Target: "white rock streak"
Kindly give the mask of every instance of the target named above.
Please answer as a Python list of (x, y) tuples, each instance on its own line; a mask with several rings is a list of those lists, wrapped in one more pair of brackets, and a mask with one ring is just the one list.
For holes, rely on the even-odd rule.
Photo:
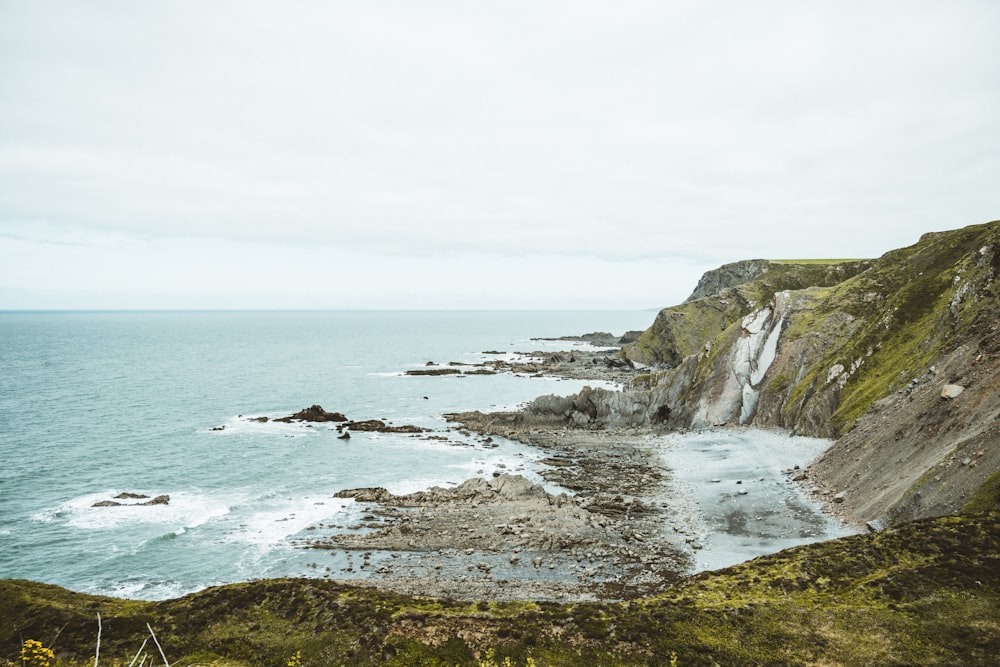
[(774, 301), (745, 316), (741, 323), (741, 336), (728, 352), (731, 372), (720, 391), (711, 393), (701, 401), (694, 422), (701, 427), (725, 423), (738, 413), (740, 425), (749, 423), (754, 416), (758, 401), (760, 384), (777, 354), (777, 348), (784, 320), (784, 312), (788, 297), (787, 293), (776, 293)]

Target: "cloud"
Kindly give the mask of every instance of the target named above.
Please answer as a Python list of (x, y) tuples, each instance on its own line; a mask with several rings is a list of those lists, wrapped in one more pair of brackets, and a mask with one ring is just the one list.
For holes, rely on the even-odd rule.
[(979, 223), (997, 217), (1000, 140), (995, 111), (1000, 101), (1000, 62), (994, 45), (1000, 7), (991, 2), (757, 3), (473, 3), (67, 2), (0, 3), (0, 234), (27, 221), (49, 221), (60, 234), (111, 234), (130, 239), (315, 249), (404, 261), (478, 261), (525, 256), (595, 262), (595, 267), (678, 258), (688, 268), (749, 257), (872, 256), (914, 241), (921, 232)]

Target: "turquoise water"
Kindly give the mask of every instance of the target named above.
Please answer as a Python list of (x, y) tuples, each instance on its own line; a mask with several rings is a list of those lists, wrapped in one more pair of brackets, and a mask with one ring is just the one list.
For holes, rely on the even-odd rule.
[[(310, 566), (317, 554), (294, 546), (314, 524), (347, 525), (361, 517), (352, 502), (331, 498), (338, 489), (379, 485), (400, 493), (507, 469), (534, 478), (540, 453), (521, 444), (503, 441), (495, 449), (451, 431), (440, 415), (453, 411), (510, 407), (545, 393), (573, 394), (585, 383), (513, 376), (409, 377), (401, 373), (429, 362), (478, 362), (485, 351), (567, 350), (572, 344), (529, 340), (602, 330), (618, 334), (650, 325), (653, 312), (358, 312), (286, 313), (0, 313), (0, 449), (5, 467), (0, 482), (0, 578), (30, 578), (86, 592), (150, 599), (172, 597), (216, 584), (259, 578), (337, 572), (344, 556), (326, 556), (321, 569)], [(376, 418), (446, 432), (452, 443), (404, 435), (357, 433), (345, 443), (326, 425), (257, 424), (239, 416), (285, 416), (316, 403), (358, 420)], [(171, 496), (169, 505), (145, 507), (91, 507), (122, 492)]]

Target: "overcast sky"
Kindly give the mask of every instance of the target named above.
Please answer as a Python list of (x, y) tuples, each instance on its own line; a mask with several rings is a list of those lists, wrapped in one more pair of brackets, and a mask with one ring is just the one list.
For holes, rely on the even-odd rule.
[(744, 258), (869, 257), (916, 242), (921, 234), (1000, 219), (1000, 1), (628, 2), (467, 1), (333, 2), (0, 0), (0, 308), (653, 308), (683, 301), (705, 269)]

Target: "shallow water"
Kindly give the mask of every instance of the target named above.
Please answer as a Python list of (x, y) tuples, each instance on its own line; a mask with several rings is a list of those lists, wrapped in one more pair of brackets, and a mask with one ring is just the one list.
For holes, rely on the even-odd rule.
[(693, 556), (695, 571), (717, 569), (797, 545), (848, 535), (851, 531), (825, 512), (819, 504), (809, 499), (785, 472), (797, 465), (805, 467), (832, 444), (829, 440), (792, 436), (780, 432), (747, 429), (742, 430), (716, 430), (663, 436), (657, 442), (663, 462), (673, 473), (671, 502), (690, 522), (690, 528), (699, 536)]

